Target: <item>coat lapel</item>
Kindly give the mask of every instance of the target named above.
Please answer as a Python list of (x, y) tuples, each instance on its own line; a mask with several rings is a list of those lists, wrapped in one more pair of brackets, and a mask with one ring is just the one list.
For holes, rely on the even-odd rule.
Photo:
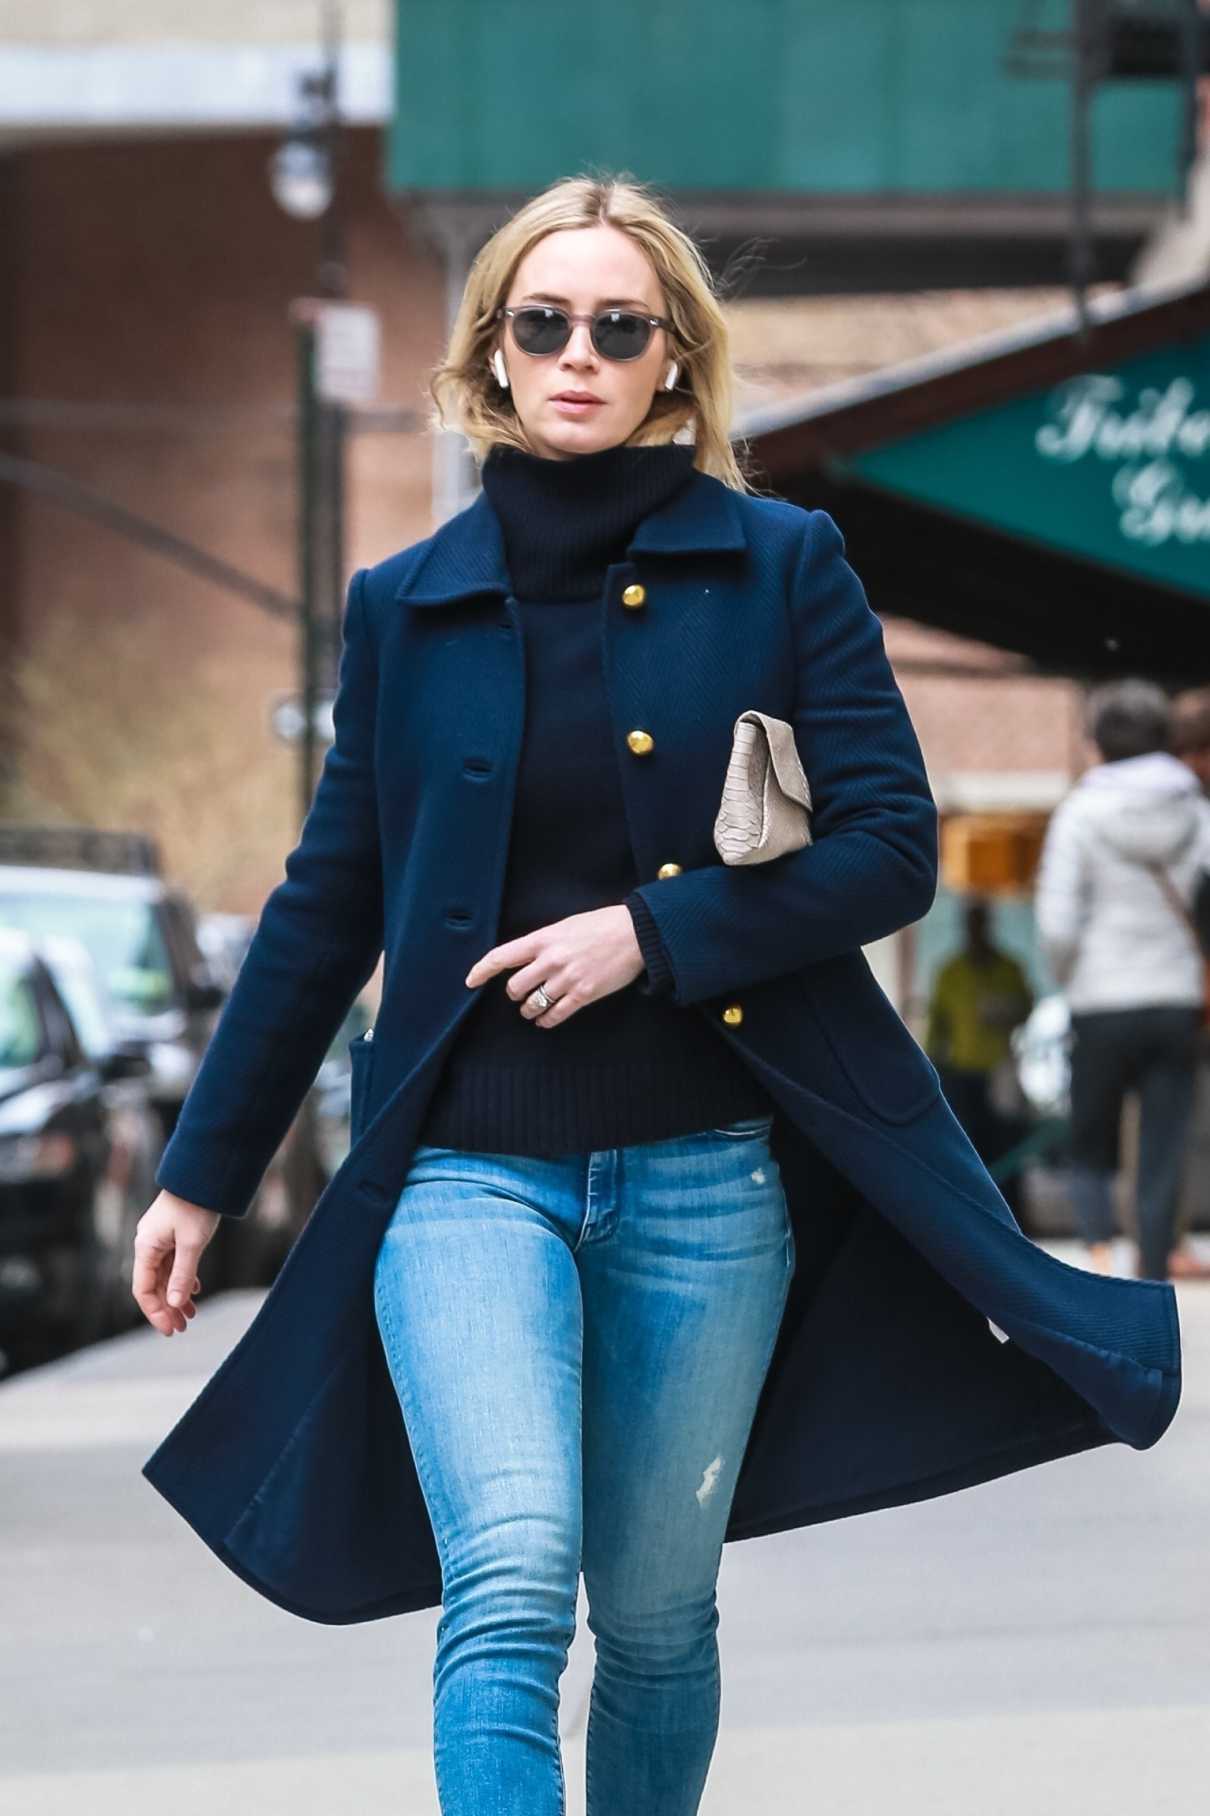
[[(502, 528), (487, 495), (481, 490), (472, 503), (442, 524), (429, 539), (425, 554), (399, 586), (394, 597), (413, 606), (432, 607), (483, 594), (511, 595)], [(673, 497), (641, 520), (627, 547), (627, 557), (649, 554), (672, 555), (745, 550), (748, 541), (734, 490), (712, 476), (698, 472)]]

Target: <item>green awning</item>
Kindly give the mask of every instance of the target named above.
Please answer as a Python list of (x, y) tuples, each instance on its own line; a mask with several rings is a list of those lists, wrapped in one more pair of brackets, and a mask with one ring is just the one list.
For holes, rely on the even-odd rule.
[(1070, 673), (1149, 672), (1179, 681), (1210, 678), (1210, 284), (1124, 293), (1092, 304), (1089, 335), (1080, 338), (1073, 308), (1040, 322), (751, 414), (737, 426), (776, 490), (799, 501), (832, 509), (877, 606), (1029, 656), (1043, 668)]
[[(396, 8), (395, 99), (385, 173), (388, 192), (525, 194), (588, 166), (627, 170), (666, 189), (701, 195), (1013, 199), (1065, 195), (1070, 181), (1072, 86), (1059, 62), (1050, 75), (1024, 75), (1010, 66), (1015, 35), (1022, 26), (1066, 31), (1069, 0), (874, 0), (636, 0), (581, 6), (559, 0), (401, 0)], [(1162, 197), (1174, 191), (1181, 115), (1179, 84), (1161, 79), (1100, 83), (1092, 112), (1092, 181), (1098, 195)]]
[(1011, 404), (979, 412), (856, 454), (850, 469), (873, 485), (1060, 550), (1123, 569), (1210, 600), (1210, 331), (1192, 343), (1166, 347), (1035, 390)]

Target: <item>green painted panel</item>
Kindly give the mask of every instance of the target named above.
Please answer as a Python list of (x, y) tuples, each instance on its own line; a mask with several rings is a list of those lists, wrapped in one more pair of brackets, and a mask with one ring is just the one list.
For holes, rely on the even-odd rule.
[(894, 440), (846, 461), (844, 469), (899, 495), (1210, 599), (1210, 335), (1134, 357), (1116, 368), (1089, 370), (1060, 385), (1023, 396), (1009, 405), (962, 417), (942, 427)]
[[(1057, 193), (1069, 182), (1069, 86), (1063, 79), (1012, 77), (1002, 65), (1014, 30), (1024, 24), (1065, 26), (1068, 0), (742, 0), (611, 0), (607, 7), (580, 7), (563, 0), (398, 0), (395, 110), (388, 142), (387, 186), (396, 190), (534, 191), (560, 176), (588, 168), (623, 169), (670, 189), (844, 194)], [(1139, 193), (1170, 192), (1174, 184), (1179, 102), (1175, 83), (1103, 85), (1094, 107), (1094, 176), (1098, 188)]]

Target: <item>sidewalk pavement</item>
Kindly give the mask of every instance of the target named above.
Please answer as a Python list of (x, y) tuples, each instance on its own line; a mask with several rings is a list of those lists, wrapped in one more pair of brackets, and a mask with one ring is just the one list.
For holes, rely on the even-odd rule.
[[(1182, 1404), (1170, 1432), (1148, 1453), (1115, 1445), (927, 1502), (725, 1547), (719, 1587), (723, 1719), (701, 1816), (882, 1816), (1044, 1816), (1087, 1809), (1101, 1816), (1182, 1815), (1205, 1800), (1210, 1741), (1210, 1281), (1177, 1285), (1187, 1369)], [(438, 1609), (352, 1627), (323, 1627), (280, 1612), (226, 1571), (140, 1475), (139, 1466), (254, 1314), (260, 1293), (203, 1297), (189, 1331), (168, 1340), (145, 1328), (0, 1384), (0, 1810), (7, 1816), (345, 1816), (437, 1816), (431, 1754), (431, 1673)], [(583, 1740), (593, 1656), (582, 1587), (578, 1631), (561, 1689), (568, 1816), (583, 1812)], [(1045, 1246), (1076, 1260), (1075, 1245), (1055, 1240)]]

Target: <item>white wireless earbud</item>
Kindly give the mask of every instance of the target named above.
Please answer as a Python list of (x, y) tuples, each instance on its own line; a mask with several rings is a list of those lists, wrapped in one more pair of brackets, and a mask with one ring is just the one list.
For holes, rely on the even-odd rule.
[(664, 389), (669, 390), (673, 389), (676, 383), (678, 374), (678, 366), (675, 361), (670, 364), (668, 373), (664, 385)]
[(493, 354), (491, 362), (493, 370), (501, 388), (508, 389), (509, 381), (502, 350), (497, 348)]

